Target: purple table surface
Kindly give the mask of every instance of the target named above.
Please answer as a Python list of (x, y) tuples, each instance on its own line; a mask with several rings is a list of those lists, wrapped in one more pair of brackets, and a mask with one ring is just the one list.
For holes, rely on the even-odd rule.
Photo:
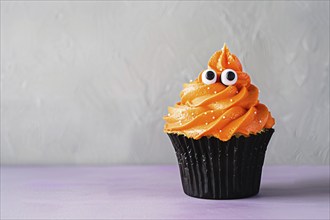
[(257, 196), (245, 199), (233, 200), (212, 200), (198, 199), (187, 196), (183, 193), (177, 166), (123, 166), (101, 167), (42, 167), (2, 166), (1, 171), (1, 219), (329, 219), (329, 166), (279, 166), (264, 167), (260, 192)]

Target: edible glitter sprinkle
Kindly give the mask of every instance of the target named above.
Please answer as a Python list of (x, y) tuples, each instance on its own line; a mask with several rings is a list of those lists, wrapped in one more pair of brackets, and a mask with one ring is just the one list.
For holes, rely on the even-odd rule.
[(168, 116), (170, 116), (170, 113), (168, 113)]
[(207, 115), (207, 112), (204, 112), (205, 115)]
[(254, 113), (255, 114), (257, 114), (256, 110)]
[(218, 92), (214, 91), (214, 95), (215, 94)]
[(206, 125), (208, 125), (207, 121), (205, 124)]
[(227, 117), (225, 116), (221, 117), (225, 119)]
[(215, 119), (215, 116), (213, 116), (212, 119)]
[(219, 131), (220, 132), (222, 132), (221, 128)]
[(194, 81), (192, 80), (192, 79), (188, 81), (190, 82)]
[(215, 111), (211, 110), (211, 114), (212, 113)]
[(259, 119), (259, 123), (262, 123), (261, 119), (260, 121)]
[(208, 91), (210, 88), (211, 87), (207, 87)]
[(233, 99), (230, 99), (230, 102), (233, 102)]

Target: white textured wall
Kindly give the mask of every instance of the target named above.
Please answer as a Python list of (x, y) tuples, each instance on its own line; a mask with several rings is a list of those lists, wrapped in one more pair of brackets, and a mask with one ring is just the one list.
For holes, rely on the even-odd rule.
[(266, 164), (329, 164), (329, 2), (203, 2), (89, 2), (22, 1), (18, 2), (1, 2), (1, 164), (50, 164), (175, 163), (175, 155), (168, 138), (162, 131), (163, 123), (162, 116), (167, 113), (167, 106), (177, 102), (183, 83), (197, 76), (206, 66), (209, 57), (226, 42), (233, 53), (239, 57), (253, 81), (261, 90), (260, 100), (269, 107), (276, 119), (276, 130), (267, 153)]

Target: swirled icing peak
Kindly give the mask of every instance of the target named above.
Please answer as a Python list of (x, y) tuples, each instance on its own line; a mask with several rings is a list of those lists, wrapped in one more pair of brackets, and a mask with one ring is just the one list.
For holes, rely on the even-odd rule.
[(251, 84), (249, 75), (245, 73), (239, 60), (235, 55), (231, 53), (225, 44), (222, 49), (214, 53), (209, 60), (208, 65), (208, 69), (202, 71), (196, 79), (190, 83), (184, 84), (183, 89), (180, 94), (181, 100), (172, 107), (168, 107), (168, 115), (164, 117), (165, 122), (164, 131), (167, 133), (173, 133), (182, 134), (190, 138), (199, 139), (204, 136), (218, 138), (223, 141), (227, 141), (234, 135), (238, 136), (241, 135), (247, 136), (261, 132), (265, 129), (272, 128), (275, 123), (274, 119), (266, 106), (260, 103), (258, 97), (259, 91), (257, 87)]

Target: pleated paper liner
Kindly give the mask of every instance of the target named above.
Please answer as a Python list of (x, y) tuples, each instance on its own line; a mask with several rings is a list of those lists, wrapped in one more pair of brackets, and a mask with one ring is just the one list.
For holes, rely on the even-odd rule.
[(168, 134), (174, 147), (178, 161), (183, 189), (187, 195), (194, 197), (209, 199), (235, 199), (249, 197), (258, 194), (259, 190), (262, 171), (267, 146), (275, 129), (268, 129), (258, 134), (247, 137), (232, 137), (230, 140), (225, 142), (213, 137), (204, 137), (198, 140), (188, 138), (183, 135), (172, 134)]

